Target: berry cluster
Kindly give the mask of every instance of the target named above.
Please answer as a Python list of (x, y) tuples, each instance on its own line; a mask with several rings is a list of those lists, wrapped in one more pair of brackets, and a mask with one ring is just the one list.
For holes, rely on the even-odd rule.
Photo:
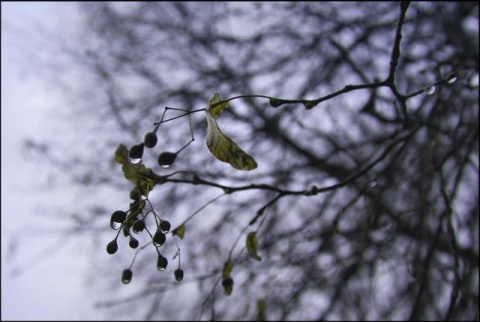
[[(144, 147), (151, 148), (155, 147), (158, 140), (155, 132), (158, 127), (158, 125), (153, 132), (149, 132), (145, 135), (144, 140), (142, 143), (132, 146), (129, 152), (129, 156), (133, 164), (137, 163), (143, 158)], [(167, 168), (171, 166), (175, 160), (179, 152), (161, 152), (158, 158), (158, 164), (163, 168)]]
[[(157, 214), (151, 211), (155, 216), (157, 223), (159, 223), (154, 234), (151, 234), (146, 227), (144, 217), (141, 212), (135, 217), (132, 216), (132, 208), (127, 212), (120, 210), (115, 211), (111, 216), (110, 223), (111, 229), (119, 230), (120, 228), (126, 238), (129, 238), (129, 247), (133, 249), (137, 249), (139, 245), (139, 241), (134, 236), (134, 234), (139, 234), (146, 230), (149, 234), (152, 242), (158, 252), (157, 267), (158, 271), (165, 271), (168, 265), (168, 260), (160, 253), (159, 248), (166, 242), (166, 234), (170, 232), (171, 225), (169, 221), (160, 219)], [(115, 254), (118, 249), (118, 245), (117, 241), (120, 231), (115, 238), (107, 244), (106, 249), (108, 254)], [(131, 280), (133, 274), (131, 268), (126, 268), (122, 274), (122, 282), (128, 284)], [(180, 256), (179, 258), (179, 267), (175, 270), (174, 274), (176, 281), (181, 281), (183, 278), (183, 271), (180, 267)], [(180, 254), (180, 250), (178, 250), (176, 256)]]
[[(158, 252), (157, 267), (158, 271), (165, 271), (168, 265), (168, 259), (161, 254), (159, 249), (166, 241), (166, 234), (170, 232), (171, 225), (169, 221), (162, 219), (151, 207), (147, 210), (145, 206), (147, 203), (151, 205), (148, 196), (149, 191), (153, 188), (148, 181), (138, 183), (130, 193), (131, 201), (129, 211), (117, 210), (112, 213), (110, 220), (110, 227), (115, 230), (118, 230), (117, 236), (107, 244), (106, 249), (108, 254), (115, 254), (118, 249), (117, 239), (121, 231), (126, 238), (129, 238), (129, 247), (136, 250), (139, 246), (139, 242), (134, 236), (146, 231), (149, 235), (153, 245)], [(128, 152), (129, 160), (132, 165), (139, 164), (143, 156), (144, 147), (151, 148), (155, 147), (158, 140), (156, 135), (157, 125), (153, 131), (146, 134), (142, 143), (132, 146)], [(158, 162), (162, 168), (169, 168), (173, 163), (178, 153), (164, 152), (159, 155)], [(174, 272), (175, 279), (180, 282), (183, 278), (184, 273), (180, 266), (180, 250), (179, 248), (174, 258), (178, 256), (178, 267)], [(151, 233), (146, 226), (145, 219), (151, 213), (153, 214), (156, 224), (155, 232)], [(131, 281), (133, 274), (131, 268), (133, 261), (130, 267), (123, 270), (121, 279), (123, 283), (127, 284)]]

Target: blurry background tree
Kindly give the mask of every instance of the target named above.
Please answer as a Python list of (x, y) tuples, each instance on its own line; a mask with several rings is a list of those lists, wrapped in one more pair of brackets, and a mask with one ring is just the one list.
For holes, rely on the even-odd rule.
[[(165, 106), (191, 111), (206, 107), (215, 91), (225, 99), (240, 95), (260, 94), (282, 99), (317, 100), (315, 107), (293, 102), (273, 108), (268, 99), (250, 98), (233, 100), (218, 120), (221, 129), (257, 160), (258, 168), (252, 171), (239, 171), (213, 157), (205, 146), (206, 120), (203, 112), (190, 115), (195, 141), (182, 151), (169, 169), (163, 169), (155, 162), (160, 152), (178, 150), (191, 139), (188, 116), (162, 124), (157, 133), (159, 141), (154, 149), (145, 149), (143, 163), (160, 176), (178, 172), (153, 189), (148, 198), (154, 210), (174, 228), (185, 222), (184, 239), (169, 235), (160, 250), (170, 263), (165, 272), (156, 270), (157, 255), (151, 245), (138, 253), (132, 266), (133, 278), (128, 286), (120, 282), (122, 269), (129, 267), (135, 254), (121, 234), (110, 267), (93, 267), (95, 286), (103, 290), (105, 297), (98, 305), (112, 310), (112, 316), (126, 318), (140, 315), (149, 319), (451, 319), (478, 319), (479, 258), (478, 181), (478, 2), (367, 3), (315, 2), (256, 3), (143, 2), (135, 3), (81, 3), (85, 21), (82, 38), (61, 44), (88, 81), (67, 89), (77, 97), (70, 108), (78, 124), (68, 136), (71, 147), (31, 140), (25, 146), (32, 153), (38, 153), (61, 168), (80, 186), (87, 188), (89, 199), (72, 206), (68, 224), (72, 237), (92, 240), (92, 266), (97, 256), (108, 256), (104, 246), (116, 236), (107, 223), (115, 210), (127, 210), (133, 185), (127, 181), (113, 156), (118, 144), (137, 145), (161, 118)], [(233, 293), (225, 296), (221, 281), (224, 264), (229, 258), (232, 263)], [(248, 232), (256, 232), (260, 262), (248, 256), (244, 245)], [(178, 266), (177, 249), (181, 249), (182, 282), (176, 282), (172, 274)], [(148, 234), (137, 235), (141, 247), (148, 243)], [(183, 113), (169, 110), (169, 118)]]

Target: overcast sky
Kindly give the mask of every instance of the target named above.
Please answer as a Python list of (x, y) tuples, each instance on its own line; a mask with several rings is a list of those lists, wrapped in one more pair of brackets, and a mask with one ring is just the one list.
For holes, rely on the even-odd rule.
[(62, 98), (59, 91), (50, 90), (48, 85), (37, 76), (35, 65), (35, 59), (25, 60), (24, 53), (35, 41), (33, 37), (40, 27), (52, 30), (63, 28), (65, 22), (75, 23), (71, 16), (76, 11), (76, 3), (30, 2), (32, 3), (2, 2), (2, 31), (1, 122), (1, 240), (2, 254), (1, 287), (1, 320), (49, 320), (102, 319), (102, 314), (93, 309), (93, 299), (85, 284), (86, 257), (88, 253), (76, 245), (62, 243), (55, 234), (36, 234), (36, 227), (50, 227), (49, 222), (42, 217), (43, 211), (53, 204), (61, 206), (65, 202), (69, 202), (69, 196), (61, 193), (60, 189), (50, 185), (52, 173), (46, 166), (45, 162), (38, 162), (20, 149), (22, 142), (28, 137), (42, 140), (57, 135), (60, 124), (54, 124), (59, 119), (54, 117), (61, 107)]
[[(65, 119), (59, 117), (66, 109), (68, 99), (62, 96), (62, 92), (52, 87), (39, 72), (37, 56), (25, 56), (26, 51), (40, 55), (51, 50), (37, 45), (38, 36), (43, 30), (58, 31), (76, 27), (76, 2), (2, 2), (2, 15), (1, 142), (1, 286), (2, 292), (1, 320), (97, 320), (106, 318), (104, 312), (93, 308), (96, 298), (95, 290), (86, 285), (86, 275), (93, 272), (88, 270), (88, 249), (79, 244), (65, 243), (55, 234), (46, 234), (44, 229), (55, 228), (50, 217), (45, 219), (46, 209), (66, 209), (77, 196), (77, 191), (66, 189), (61, 172), (48, 167), (47, 163), (37, 160), (20, 148), (26, 139), (33, 138), (41, 142), (65, 133), (71, 124), (65, 123)], [(98, 265), (108, 265), (108, 255), (98, 257)], [(111, 269), (122, 270), (123, 266)]]

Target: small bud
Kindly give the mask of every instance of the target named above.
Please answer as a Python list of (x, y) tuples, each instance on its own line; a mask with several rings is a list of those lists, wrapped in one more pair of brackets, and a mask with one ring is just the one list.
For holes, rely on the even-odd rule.
[(280, 106), (285, 103), (283, 100), (272, 98), (270, 98), (269, 102), (271, 106), (275, 108)]

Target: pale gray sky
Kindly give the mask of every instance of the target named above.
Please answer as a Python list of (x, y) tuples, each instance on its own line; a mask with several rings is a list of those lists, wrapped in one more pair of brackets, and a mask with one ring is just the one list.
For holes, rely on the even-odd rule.
[[(67, 17), (76, 11), (76, 3), (32, 2), (1, 2), (2, 15), (1, 138), (1, 235), (2, 257), (1, 284), (2, 299), (1, 314), (2, 320), (49, 320), (102, 319), (101, 314), (93, 309), (93, 299), (85, 285), (86, 253), (79, 245), (68, 244), (61, 246), (55, 234), (36, 236), (35, 232), (37, 227), (51, 227), (50, 223), (42, 217), (43, 211), (53, 204), (61, 205), (69, 201), (71, 192), (62, 193), (58, 187), (49, 187), (49, 176), (56, 176), (55, 172), (48, 170), (44, 162), (33, 160), (19, 148), (25, 138), (47, 139), (57, 135), (60, 124), (54, 124), (59, 119), (51, 116), (56, 115), (63, 99), (59, 91), (50, 90), (48, 85), (39, 77), (35, 69), (36, 59), (25, 60), (24, 53), (35, 44), (34, 34), (42, 27), (48, 30), (56, 30), (63, 27), (66, 20), (75, 23), (75, 19)], [(44, 48), (37, 48), (39, 56)], [(14, 273), (21, 268), (22, 274)], [(10, 262), (13, 252), (15, 260)]]

